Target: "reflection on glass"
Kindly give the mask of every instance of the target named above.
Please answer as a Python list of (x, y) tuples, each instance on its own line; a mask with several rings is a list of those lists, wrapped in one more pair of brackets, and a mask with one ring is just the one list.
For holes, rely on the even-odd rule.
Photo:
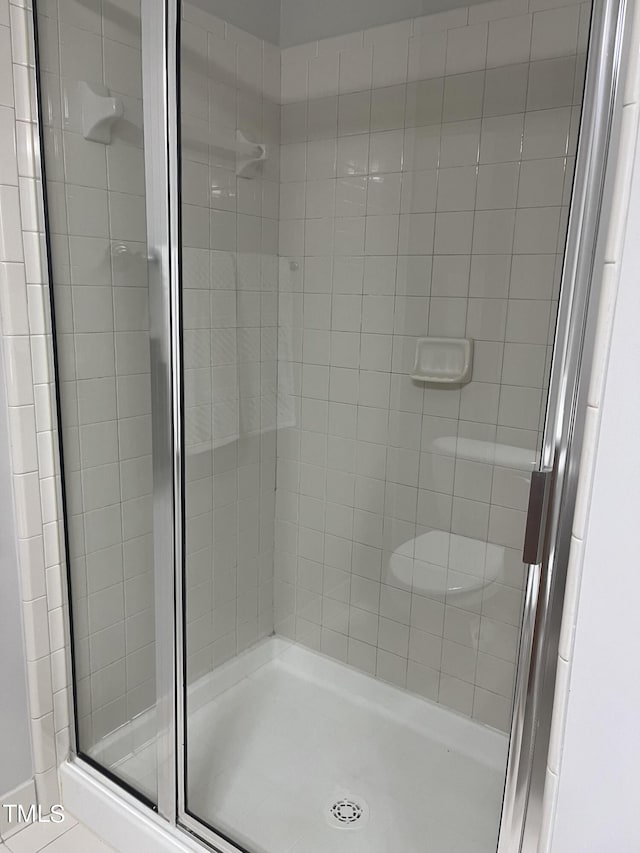
[[(150, 371), (139, 0), (123, 4), (65, 4), (65, 15), (58, 21), (55, 4), (39, 4), (38, 21), (49, 223), (51, 242), (64, 464), (76, 678), (78, 749), (152, 800), (156, 797), (155, 748), (155, 647), (152, 533), (152, 497)], [(99, 134), (101, 97), (112, 96), (119, 117)], [(96, 122), (86, 125), (87, 107), (93, 107)]]

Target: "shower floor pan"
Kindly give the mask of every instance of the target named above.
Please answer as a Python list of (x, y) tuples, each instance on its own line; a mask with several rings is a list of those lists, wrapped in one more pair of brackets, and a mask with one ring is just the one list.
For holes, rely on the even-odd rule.
[[(495, 853), (507, 754), (506, 735), (279, 637), (271, 637), (199, 680), (189, 691), (188, 810), (252, 853), (459, 853)], [(128, 771), (127, 762), (137, 762), (134, 773), (139, 779), (146, 753), (151, 762), (155, 751), (150, 746), (121, 762), (121, 771)]]

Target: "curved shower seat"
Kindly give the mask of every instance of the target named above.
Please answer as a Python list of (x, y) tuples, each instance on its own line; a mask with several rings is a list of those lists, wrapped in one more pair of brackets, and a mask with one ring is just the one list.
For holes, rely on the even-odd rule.
[(388, 579), (393, 585), (411, 589), (414, 593), (464, 607), (487, 597), (487, 590), (503, 580), (505, 567), (505, 550), (502, 546), (440, 530), (430, 530), (400, 545), (392, 552), (388, 562)]

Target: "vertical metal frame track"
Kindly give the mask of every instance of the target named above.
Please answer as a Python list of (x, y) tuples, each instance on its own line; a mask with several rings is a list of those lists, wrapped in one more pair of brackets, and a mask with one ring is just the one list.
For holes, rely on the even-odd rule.
[(176, 64), (170, 60), (177, 39), (177, 4), (171, 0), (141, 0), (143, 101), (150, 323), (153, 468), (153, 518), (156, 649), (156, 690), (158, 813), (175, 824), (177, 816), (177, 762), (176, 735), (178, 723), (176, 684), (178, 680), (177, 650), (178, 644), (176, 612), (177, 570), (182, 564), (182, 476), (181, 353), (180, 340), (181, 318), (179, 263), (179, 189), (177, 169), (178, 146)]
[(594, 0), (579, 140), (571, 204), (541, 459), (541, 472), (551, 484), (542, 511), (539, 562), (529, 568), (520, 646), (506, 780), (497, 853), (536, 853), (543, 821), (543, 798), (553, 710), (559, 640), (586, 407), (586, 394), (591, 366), (600, 281), (593, 273), (602, 267), (602, 248), (598, 241), (610, 141), (615, 130), (615, 109), (625, 15), (625, 0)]

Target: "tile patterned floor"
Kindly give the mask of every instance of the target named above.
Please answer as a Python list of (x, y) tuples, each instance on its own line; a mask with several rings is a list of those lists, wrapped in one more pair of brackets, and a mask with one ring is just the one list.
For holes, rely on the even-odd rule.
[(60, 823), (36, 823), (26, 826), (0, 843), (0, 853), (64, 853), (113, 853), (112, 848), (107, 845), (83, 825), (77, 822), (72, 816), (67, 814), (64, 821)]

